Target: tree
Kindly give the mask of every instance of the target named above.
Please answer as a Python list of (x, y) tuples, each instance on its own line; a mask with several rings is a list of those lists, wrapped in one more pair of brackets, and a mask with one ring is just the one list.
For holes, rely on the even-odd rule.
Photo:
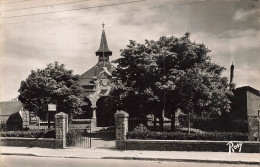
[(20, 94), (18, 98), (24, 104), (26, 109), (38, 116), (42, 119), (45, 117), (48, 112), (48, 104), (53, 103), (57, 105), (57, 112), (64, 112), (70, 115), (70, 121), (73, 113), (82, 113), (81, 106), (83, 102), (82, 99), (81, 94), (83, 90), (77, 82), (79, 77), (78, 75), (73, 75), (73, 70), (66, 70), (64, 64), (60, 64), (57, 62), (50, 64), (44, 69), (37, 69), (36, 71), (32, 70), (31, 73), (26, 80), (21, 82), (20, 88), (19, 90)]
[[(116, 74), (119, 79), (120, 79), (125, 87), (124, 91), (115, 91), (125, 95), (123, 99), (126, 99), (134, 95), (139, 99), (137, 109), (133, 112), (139, 112), (136, 114), (142, 114), (151, 112), (161, 118), (161, 126), (163, 129), (162, 122), (163, 116), (167, 113), (171, 116), (172, 124), (172, 129), (174, 129), (175, 116), (175, 112), (179, 109), (186, 113), (201, 114), (205, 114), (209, 116), (218, 115), (225, 112), (229, 112), (230, 108), (230, 101), (228, 97), (232, 96), (232, 92), (228, 89), (227, 77), (221, 76), (225, 68), (213, 63), (208, 55), (210, 51), (204, 44), (198, 44), (190, 41), (190, 33), (185, 33), (184, 37), (178, 38), (173, 36), (169, 37), (162, 36), (158, 41), (146, 40), (144, 45), (131, 40), (129, 45), (125, 49), (121, 50), (121, 57), (113, 62), (118, 63)], [(122, 100), (122, 102), (126, 110), (129, 102)], [(149, 104), (156, 104), (157, 107), (155, 107)]]

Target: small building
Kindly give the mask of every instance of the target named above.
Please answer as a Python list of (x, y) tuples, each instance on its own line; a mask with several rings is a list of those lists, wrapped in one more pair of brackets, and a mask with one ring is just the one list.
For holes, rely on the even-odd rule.
[(259, 141), (260, 139), (260, 92), (257, 90), (249, 86), (242, 86), (244, 87), (240, 87), (233, 90), (234, 96), (232, 101), (231, 118), (234, 119), (247, 120), (248, 126), (249, 140), (252, 141)]
[(15, 102), (0, 102), (0, 123), (3, 131), (4, 130), (21, 130), (24, 128), (28, 127), (29, 123), (29, 112), (24, 110), (23, 105), (21, 102), (17, 101)]

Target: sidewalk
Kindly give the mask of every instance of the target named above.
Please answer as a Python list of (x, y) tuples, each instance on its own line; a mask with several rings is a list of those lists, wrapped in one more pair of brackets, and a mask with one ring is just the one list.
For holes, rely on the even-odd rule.
[(14, 147), (0, 146), (0, 153), (3, 155), (13, 155), (45, 157), (53, 157), (72, 158), (95, 159), (113, 159), (142, 160), (165, 161), (175, 161), (194, 162), (217, 163), (243, 164), (260, 164), (260, 154), (256, 153), (231, 153), (230, 155), (226, 152), (196, 152), (174, 151), (122, 151), (116, 150), (112, 148), (78, 148), (74, 147), (74, 148), (70, 147), (65, 149), (56, 149), (38, 148), (32, 147), (34, 148), (22, 147)]

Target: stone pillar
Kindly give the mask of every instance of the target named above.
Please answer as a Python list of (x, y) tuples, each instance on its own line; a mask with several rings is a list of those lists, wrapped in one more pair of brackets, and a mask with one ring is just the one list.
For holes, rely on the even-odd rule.
[(248, 127), (249, 133), (248, 140), (251, 141), (260, 141), (260, 116), (257, 116), (253, 117), (248, 117)]
[(97, 123), (96, 114), (96, 106), (93, 106), (92, 108), (92, 112), (91, 125), (92, 129), (93, 128), (97, 127)]
[(115, 114), (115, 122), (116, 138), (116, 148), (118, 149), (125, 150), (126, 139), (126, 135), (128, 131), (128, 120), (129, 114), (121, 110), (122, 111), (117, 111)]
[(96, 118), (96, 107), (92, 107), (92, 118)]
[(57, 142), (55, 143), (55, 147), (58, 148), (65, 148), (66, 146), (66, 134), (68, 130), (68, 115), (62, 112), (61, 112), (55, 115), (55, 129)]

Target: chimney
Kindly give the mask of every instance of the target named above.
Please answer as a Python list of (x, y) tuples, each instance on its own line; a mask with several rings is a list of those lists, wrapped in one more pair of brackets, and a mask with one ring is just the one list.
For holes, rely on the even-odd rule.
[(234, 66), (232, 61), (232, 64), (230, 68), (230, 91), (231, 89), (231, 84), (233, 83), (234, 73)]

